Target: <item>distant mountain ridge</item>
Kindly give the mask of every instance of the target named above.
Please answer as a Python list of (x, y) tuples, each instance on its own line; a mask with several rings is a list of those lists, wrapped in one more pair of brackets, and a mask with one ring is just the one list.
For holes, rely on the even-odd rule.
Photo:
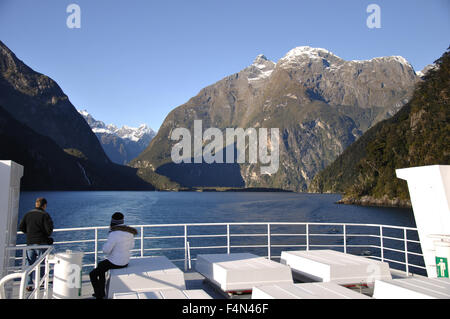
[(416, 89), (410, 102), (391, 118), (379, 123), (367, 131), (364, 135), (348, 148), (331, 164), (316, 176), (310, 186), (308, 191), (317, 192), (337, 192), (345, 194), (342, 203), (373, 205), (396, 206), (411, 206), (406, 182), (397, 178), (394, 169), (427, 165), (450, 165), (450, 50), (446, 51), (433, 67), (428, 67), (426, 73), (422, 75), (424, 80)]
[(156, 134), (154, 131), (145, 124), (143, 124), (136, 128), (127, 126), (124, 126), (120, 128), (112, 124), (106, 125), (104, 122), (97, 120), (85, 110), (77, 110), (84, 118), (98, 138), (109, 158), (114, 162), (118, 164), (125, 165), (130, 161), (135, 158), (145, 149)]
[[(226, 186), (235, 186), (278, 188), (296, 191), (306, 191), (309, 184), (317, 173), (328, 165), (367, 130), (381, 120), (391, 117), (410, 99), (415, 85), (421, 80), (407, 60), (399, 56), (377, 58), (361, 61), (346, 61), (326, 49), (303, 46), (292, 49), (276, 63), (267, 59), (264, 55), (258, 55), (251, 65), (237, 73), (231, 75), (201, 90), (198, 95), (171, 111), (147, 149), (129, 165), (139, 169), (139, 175), (150, 181), (156, 173), (167, 177), (182, 186), (224, 186), (221, 181), (222, 172), (228, 171), (228, 177)], [(204, 129), (215, 127), (223, 130), (229, 127), (280, 128), (280, 167), (277, 173), (270, 175), (261, 175), (259, 164), (242, 164), (233, 166), (179, 165), (172, 163), (170, 156), (174, 142), (169, 139), (172, 129), (182, 127), (192, 131), (194, 120), (202, 120)]]

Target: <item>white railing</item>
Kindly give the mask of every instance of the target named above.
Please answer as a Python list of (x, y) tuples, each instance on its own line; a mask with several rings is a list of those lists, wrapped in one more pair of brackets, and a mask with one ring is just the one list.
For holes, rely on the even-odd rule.
[[(185, 270), (191, 269), (191, 260), (191, 251), (220, 250), (227, 253), (241, 249), (263, 249), (265, 257), (271, 259), (280, 258), (280, 255), (273, 255), (272, 251), (278, 249), (337, 249), (347, 253), (356, 248), (363, 248), (378, 251), (378, 255), (365, 254), (367, 258), (372, 258), (402, 266), (408, 275), (426, 269), (423, 264), (423, 256), (418, 249), (414, 250), (409, 249), (409, 245), (414, 244), (420, 248), (420, 241), (408, 238), (408, 231), (417, 234), (417, 228), (372, 224), (325, 223), (280, 222), (247, 222), (243, 223), (205, 223), (171, 224), (130, 225), (139, 230), (139, 235), (134, 240), (139, 242), (139, 248), (131, 250), (136, 257), (143, 257), (161, 253), (184, 252), (184, 258), (168, 258), (175, 262), (184, 262)], [(75, 237), (74, 232), (93, 232), (88, 238), (82, 238), (75, 240), (63, 240), (54, 242), (55, 247), (64, 245), (81, 246), (92, 243), (95, 248), (91, 251), (79, 248), (84, 251), (85, 256), (91, 256), (91, 263), (85, 263), (83, 267), (97, 266), (101, 249), (101, 243), (106, 241), (106, 235), (100, 238), (99, 232), (108, 230), (109, 226), (87, 227), (54, 229), (54, 237), (65, 234), (72, 233), (70, 237)], [(303, 232), (298, 231), (287, 233), (276, 232), (276, 227), (304, 227)], [(246, 243), (238, 245), (233, 245), (232, 240), (237, 239), (257, 241), (257, 237), (265, 239), (263, 243)], [(232, 229), (259, 227), (265, 231), (262, 232), (232, 232)], [(222, 227), (224, 232), (204, 233), (196, 233), (195, 229), (208, 229)], [(163, 243), (175, 239), (179, 240), (180, 244), (176, 246), (169, 246)], [(170, 235), (159, 234), (164, 229), (172, 230)], [(370, 232), (354, 232), (359, 228), (370, 229)], [(327, 231), (314, 231), (314, 228), (327, 227)], [(386, 234), (389, 230), (401, 234), (397, 236)], [(418, 263), (411, 262), (410, 256), (421, 261)], [(285, 242), (275, 243), (276, 239), (284, 238)], [(352, 240), (359, 240), (360, 243), (350, 244)], [(387, 245), (388, 242), (396, 243), (395, 247)], [(150, 249), (145, 246), (146, 242), (151, 242)], [(215, 240), (215, 242), (208, 244), (206, 239)], [(199, 245), (192, 244), (196, 240), (201, 240)], [(387, 254), (397, 255), (388, 259)], [(224, 240), (224, 244), (219, 243), (220, 239)], [(378, 243), (369, 243), (374, 240)]]
[[(49, 261), (50, 254), (54, 248), (53, 246), (43, 245), (36, 245), (32, 246), (25, 246), (7, 247), (6, 249), (10, 251), (22, 251), (22, 257), (19, 258), (22, 260), (21, 266), (13, 268), (9, 270), (14, 272), (7, 275), (0, 280), (0, 299), (4, 299), (8, 297), (5, 290), (5, 286), (12, 281), (16, 279), (20, 279), (18, 299), (49, 299), (49, 276), (50, 272)], [(33, 264), (26, 267), (25, 257), (26, 259), (26, 251), (30, 249), (46, 249), (36, 260)], [(27, 297), (26, 292), (26, 287), (28, 276), (34, 271), (34, 286), (32, 291)], [(41, 267), (44, 267), (44, 272), (41, 279)], [(44, 285), (42, 292), (41, 289), (41, 285)]]

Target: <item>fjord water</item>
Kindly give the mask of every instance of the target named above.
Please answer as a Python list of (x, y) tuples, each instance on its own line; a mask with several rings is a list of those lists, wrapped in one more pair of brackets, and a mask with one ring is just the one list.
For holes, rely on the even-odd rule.
[(126, 223), (130, 225), (153, 224), (232, 222), (312, 222), (380, 224), (415, 227), (414, 217), (411, 209), (375, 207), (367, 207), (335, 204), (340, 199), (340, 195), (334, 194), (314, 194), (271, 192), (167, 192), (113, 191), (86, 191), (84, 192), (22, 192), (20, 198), (19, 219), (34, 206), (34, 202), (37, 197), (45, 197), (48, 201), (47, 211), (52, 215), (55, 228), (66, 228), (96, 226), (108, 226), (113, 213), (117, 211), (124, 212)]
[[(342, 196), (335, 194), (316, 194), (269, 192), (170, 192), (114, 191), (82, 191), (78, 192), (21, 192), (19, 218), (32, 208), (37, 197), (45, 197), (48, 201), (47, 210), (52, 217), (55, 229), (100, 226), (108, 226), (113, 213), (117, 211), (124, 213), (127, 225), (238, 222), (306, 222), (376, 224), (415, 227), (414, 217), (411, 209), (354, 206), (335, 204)], [(182, 268), (184, 256), (183, 227), (163, 228), (144, 229), (144, 236), (180, 236), (174, 239), (152, 239), (144, 241), (144, 249), (151, 249), (144, 254), (156, 255), (163, 254), (173, 260), (178, 260), (177, 266)], [(230, 232), (234, 234), (264, 234), (259, 237), (240, 236), (231, 238), (232, 252), (250, 252), (267, 257), (267, 226), (259, 226), (232, 226)], [(335, 237), (310, 237), (309, 245), (339, 245), (343, 247), (342, 227), (326, 226), (310, 226), (309, 233), (325, 233)], [(359, 255), (373, 255), (380, 256), (380, 250), (369, 245), (380, 245), (379, 238), (354, 237), (347, 239), (348, 251)], [(201, 250), (194, 247), (217, 246), (227, 247), (226, 237), (198, 238), (188, 238), (194, 259), (196, 253), (226, 253), (226, 248)], [(94, 232), (90, 231), (60, 232), (52, 234), (56, 242), (94, 238)], [(271, 245), (306, 245), (306, 236), (294, 236), (282, 237), (272, 236)], [(189, 235), (226, 235), (226, 226), (213, 226), (206, 229), (197, 226), (189, 229)], [(305, 226), (277, 226), (271, 227), (271, 234), (306, 234)], [(68, 249), (82, 250), (86, 252), (94, 251), (93, 241), (75, 244), (62, 244), (55, 246), (56, 252)], [(376, 228), (366, 229), (347, 229), (347, 236), (350, 232), (378, 235), (380, 230)], [(272, 256), (280, 256), (285, 247), (271, 247)], [(84, 264), (94, 263), (94, 255), (86, 254)], [(139, 255), (140, 241), (138, 233), (135, 243), (135, 255)], [(391, 248), (402, 249), (403, 241), (393, 241)], [(98, 239), (106, 238), (108, 230), (99, 230)], [(238, 245), (260, 245), (259, 248), (239, 248)], [(157, 251), (152, 249), (182, 247), (181, 249)], [(18, 243), (24, 243), (25, 237), (21, 234), (18, 238)], [(403, 237), (402, 230), (393, 236)], [(402, 259), (404, 255), (390, 257)], [(361, 244), (368, 247), (351, 246)], [(296, 246), (288, 249), (300, 249)], [(384, 257), (389, 258), (388, 251)], [(390, 233), (383, 231), (385, 236)], [(104, 258), (100, 252), (99, 258)], [(384, 246), (389, 244), (386, 240)], [(102, 242), (99, 248), (101, 252)]]

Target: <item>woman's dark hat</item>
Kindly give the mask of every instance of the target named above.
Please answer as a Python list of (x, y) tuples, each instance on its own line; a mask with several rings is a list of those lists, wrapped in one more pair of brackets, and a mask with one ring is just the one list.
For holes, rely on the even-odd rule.
[(119, 225), (124, 224), (124, 216), (123, 214), (119, 212), (115, 212), (112, 216), (111, 221), (111, 226)]

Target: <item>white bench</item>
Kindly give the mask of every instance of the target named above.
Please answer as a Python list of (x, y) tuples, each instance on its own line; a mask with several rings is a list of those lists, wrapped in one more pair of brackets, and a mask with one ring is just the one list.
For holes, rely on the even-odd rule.
[(333, 282), (341, 284), (373, 284), (375, 280), (388, 279), (392, 278), (390, 271), (389, 265), (386, 263), (363, 257), (330, 250), (313, 250), (309, 251), (283, 251), (281, 255), (281, 263), (288, 265), (292, 268), (293, 272), (312, 281), (325, 282)]
[(261, 286), (253, 288), (252, 299), (371, 299), (370, 297), (341, 286), (335, 283), (328, 282), (326, 283), (311, 283), (289, 284), (282, 284)]
[(204, 291), (200, 289), (190, 290), (166, 289), (168, 290), (152, 291), (129, 292), (119, 293), (114, 293), (113, 299), (211, 299), (213, 298)]
[(377, 299), (450, 299), (450, 280), (447, 278), (430, 278), (419, 276), (413, 277), (399, 279), (385, 280), (379, 280), (375, 281), (373, 297)]
[(108, 292), (108, 296), (112, 296), (116, 293), (129, 292), (152, 291), (156, 291), (168, 289), (177, 289), (182, 290), (186, 289), (183, 272), (164, 256), (158, 256), (156, 257), (147, 257), (131, 259), (127, 267), (119, 269), (114, 269), (110, 270), (110, 274)]
[(212, 254), (198, 255), (195, 266), (196, 271), (203, 275), (208, 280), (225, 292), (229, 293), (236, 292), (251, 291), (254, 286), (263, 285), (274, 283), (293, 283), (292, 274), (291, 269), (287, 266), (281, 264), (249, 253), (234, 253), (230, 254)]

